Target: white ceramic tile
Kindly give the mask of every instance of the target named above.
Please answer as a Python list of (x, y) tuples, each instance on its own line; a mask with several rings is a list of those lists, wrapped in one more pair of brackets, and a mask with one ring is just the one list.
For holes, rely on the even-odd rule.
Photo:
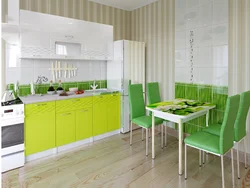
[(188, 68), (176, 68), (175, 73), (175, 81), (178, 82), (189, 82), (190, 80), (190, 68), (186, 67)]
[(200, 6), (203, 5), (213, 2), (213, 0), (199, 0), (199, 4)]
[(26, 68), (33, 68), (34, 66), (34, 60), (26, 59), (20, 60), (22, 59), (18, 59), (17, 67)]
[(223, 23), (227, 23), (229, 18), (228, 17), (228, 2), (224, 3), (218, 2), (219, 1), (214, 1), (213, 12), (213, 23), (216, 24)]
[(176, 50), (175, 53), (175, 67), (189, 67), (190, 65), (187, 60), (186, 57), (186, 49), (182, 49), (180, 50)]
[(178, 31), (180, 32), (176, 32), (175, 39), (176, 50), (177, 49), (185, 49), (186, 47), (186, 31)]
[[(46, 76), (44, 77), (48, 78), (48, 82), (46, 83), (49, 83), (52, 79), (52, 74), (50, 70), (47, 69), (49, 68), (45, 68), (39, 67), (40, 68), (36, 67), (34, 68), (33, 81), (36, 82), (39, 76)], [(60, 78), (56, 80), (62, 79)]]
[(51, 61), (49, 60), (43, 60), (35, 59), (34, 62), (34, 67), (37, 68), (51, 68), (52, 61), (54, 63), (52, 64), (56, 64), (55, 63), (54, 59), (53, 61), (51, 59)]
[(228, 83), (228, 69), (226, 68), (198, 68), (199, 70), (199, 78), (198, 78), (200, 83), (207, 84), (215, 85), (220, 86), (226, 86)]
[(199, 26), (203, 26), (201, 27), (212, 25), (213, 21), (213, 3), (211, 2), (209, 3), (208, 3), (199, 7)]
[(107, 80), (107, 67), (102, 67), (101, 70), (101, 78), (99, 79), (103, 80)]
[(191, 67), (192, 62), (193, 63), (193, 67), (195, 67), (197, 65), (198, 57), (198, 52), (199, 48), (189, 48), (187, 49), (186, 50), (186, 60), (188, 67)]
[(33, 68), (8, 68), (6, 72), (6, 81), (7, 85), (9, 83), (16, 83), (16, 81), (19, 81), (20, 84), (29, 84), (32, 80), (33, 82)]
[(199, 44), (199, 47), (208, 46), (214, 45), (213, 44), (213, 26), (207, 26), (209, 27), (205, 27), (199, 28), (199, 32), (200, 36), (199, 41), (196, 42)]
[(181, 14), (183, 14), (186, 10), (186, 5), (185, 0), (175, 0), (175, 9), (176, 15)]
[(214, 26), (213, 27), (213, 44), (214, 46), (219, 45), (223, 45), (228, 44), (228, 24), (226, 23), (227, 24), (222, 24)]
[(224, 45), (222, 46), (214, 46), (213, 49), (213, 62), (216, 67), (228, 67), (228, 45)]
[(199, 49), (198, 56), (198, 60), (196, 62), (195, 66), (198, 67), (213, 67), (213, 51), (211, 46), (206, 46), (208, 47), (200, 47)]
[(199, 30), (197, 29), (190, 29), (192, 30), (187, 30), (186, 33), (186, 48), (190, 48), (191, 46), (190, 40), (191, 38), (191, 31), (193, 31), (193, 41), (192, 45), (194, 48), (199, 46), (200, 36)]
[(185, 20), (186, 24), (186, 28), (189, 29), (193, 29), (198, 27), (199, 25), (199, 8), (197, 7), (198, 8), (194, 8), (192, 9), (184, 15)]
[(186, 28), (185, 13), (181, 12), (183, 13), (176, 13), (175, 18), (176, 18), (175, 21), (175, 27), (176, 31), (184, 31)]
[(186, 0), (186, 12), (188, 12), (192, 9), (199, 6), (199, 0)]

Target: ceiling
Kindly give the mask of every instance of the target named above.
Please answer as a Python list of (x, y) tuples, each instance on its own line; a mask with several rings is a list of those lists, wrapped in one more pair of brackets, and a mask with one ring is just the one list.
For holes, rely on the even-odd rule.
[(144, 6), (151, 3), (158, 1), (159, 0), (88, 0), (90, 1), (98, 3), (105, 5), (111, 6), (117, 8), (126, 10), (131, 11)]

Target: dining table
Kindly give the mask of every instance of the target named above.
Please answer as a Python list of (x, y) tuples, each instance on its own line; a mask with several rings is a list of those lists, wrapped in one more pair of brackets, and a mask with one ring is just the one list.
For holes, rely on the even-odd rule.
[(182, 175), (183, 169), (182, 161), (183, 145), (183, 124), (189, 121), (194, 119), (205, 115), (206, 117), (206, 126), (208, 126), (209, 118), (209, 111), (217, 106), (213, 104), (208, 102), (199, 102), (201, 101), (186, 99), (178, 98), (173, 100), (160, 102), (154, 104), (150, 104), (146, 106), (146, 110), (150, 111), (152, 114), (152, 159), (155, 159), (155, 146), (154, 148), (155, 142), (155, 117), (157, 117), (168, 121), (171, 122), (177, 123), (179, 132), (178, 134), (179, 150), (179, 175)]

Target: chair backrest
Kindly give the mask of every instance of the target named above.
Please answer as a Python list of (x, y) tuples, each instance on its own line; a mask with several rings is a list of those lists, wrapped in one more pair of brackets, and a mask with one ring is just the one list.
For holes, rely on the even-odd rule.
[(143, 93), (142, 84), (131, 84), (130, 86), (129, 84), (128, 96), (129, 94), (130, 118), (131, 120), (137, 117), (144, 116), (145, 114), (145, 106)]
[(233, 147), (234, 137), (234, 126), (238, 110), (239, 107), (240, 95), (235, 95), (227, 98), (226, 107), (222, 124), (220, 134), (220, 141), (219, 146), (220, 150), (220, 154), (224, 154)]
[(152, 83), (147, 83), (147, 91), (148, 103), (151, 104), (161, 102), (161, 100), (159, 86), (158, 82), (150, 82)]
[(234, 137), (235, 141), (239, 141), (246, 136), (246, 125), (247, 117), (250, 105), (250, 91), (245, 91), (247, 92), (243, 92), (240, 97), (240, 101), (239, 108), (235, 123), (234, 128)]

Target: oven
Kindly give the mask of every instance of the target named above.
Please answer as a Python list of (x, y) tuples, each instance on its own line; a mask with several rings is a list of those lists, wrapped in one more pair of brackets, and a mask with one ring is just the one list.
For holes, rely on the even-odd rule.
[(1, 119), (0, 123), (1, 127), (1, 137), (2, 141), (1, 148), (2, 169), (2, 173), (3, 172), (23, 166), (24, 164), (25, 159), (24, 156), (24, 117), (23, 113), (16, 113), (18, 112), (16, 111), (21, 111), (23, 112), (23, 105), (16, 105), (13, 107), (10, 106), (6, 107), (1, 107)]

